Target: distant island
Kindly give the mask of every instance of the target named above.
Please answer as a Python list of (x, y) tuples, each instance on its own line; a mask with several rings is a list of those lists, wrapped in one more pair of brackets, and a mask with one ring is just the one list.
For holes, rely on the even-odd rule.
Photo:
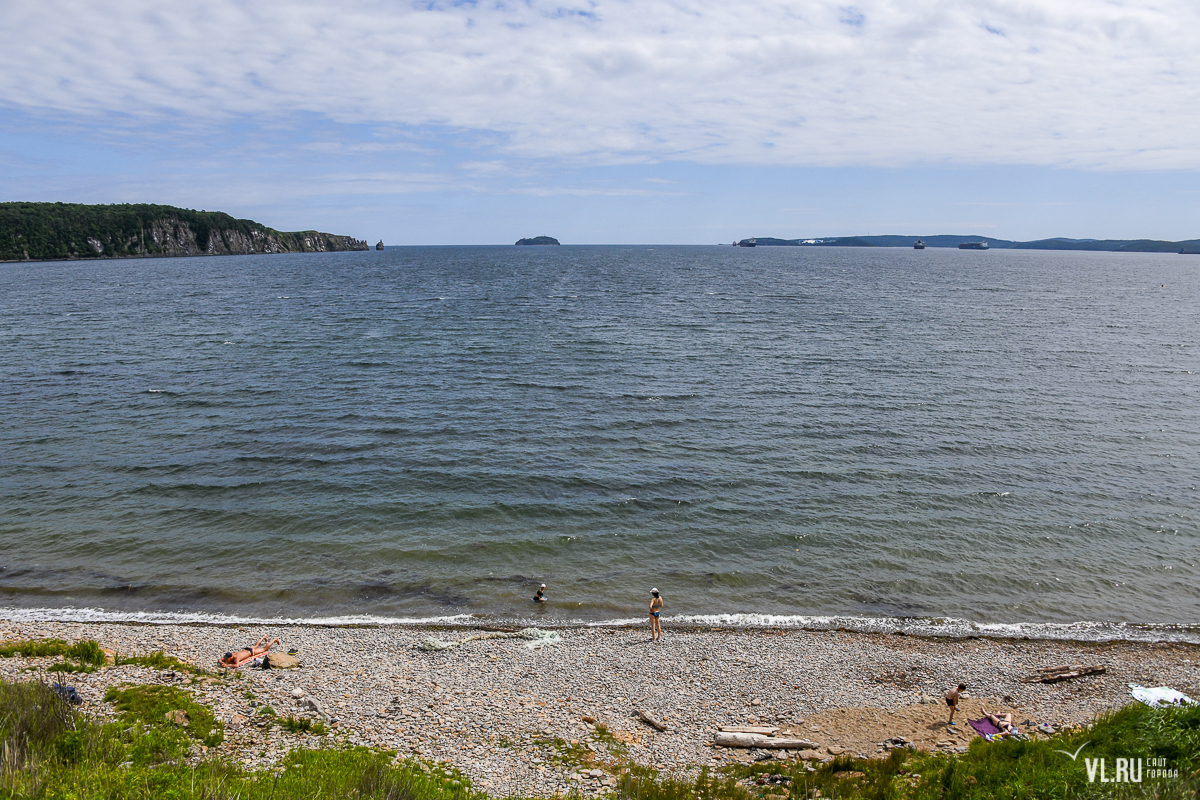
[(555, 238), (548, 236), (539, 236), (531, 238), (523, 238), (514, 243), (517, 245), (560, 245), (560, 242)]
[(143, 204), (92, 205), (53, 203), (9, 202), (0, 204), (0, 260), (13, 261), (87, 259), (369, 250), (367, 242), (350, 237), (313, 231), (281, 232), (251, 220), (237, 219), (225, 213), (193, 210), (161, 205)]
[(972, 242), (987, 242), (989, 249), (1021, 249), (1138, 252), (1189, 253), (1200, 250), (1200, 239), (1172, 241), (1142, 239), (1134, 240), (1114, 240), (1054, 238), (1030, 241), (1018, 241), (998, 239), (976, 235), (965, 236), (955, 235), (915, 236), (883, 235), (877, 236), (833, 237), (798, 239), (784, 239), (769, 237), (756, 237), (739, 242), (754, 242), (754, 246), (823, 246), (846, 247), (900, 247), (911, 248), (918, 239), (922, 239), (927, 248), (957, 248), (962, 244)]

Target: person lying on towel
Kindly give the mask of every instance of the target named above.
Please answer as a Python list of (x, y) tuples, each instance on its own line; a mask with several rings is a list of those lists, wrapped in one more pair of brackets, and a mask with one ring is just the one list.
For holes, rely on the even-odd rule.
[(267, 653), (271, 647), (277, 644), (281, 644), (281, 640), (277, 638), (272, 641), (268, 641), (269, 636), (264, 636), (253, 645), (231, 652), (227, 652), (223, 658), (219, 659), (219, 664), (226, 667), (237, 668), (248, 662), (261, 657)]
[(988, 713), (984, 707), (982, 711), (986, 719), (998, 728), (999, 732), (991, 736), (992, 739), (1003, 738), (1019, 734), (1019, 731), (1013, 722), (1013, 715), (1008, 712), (999, 715)]

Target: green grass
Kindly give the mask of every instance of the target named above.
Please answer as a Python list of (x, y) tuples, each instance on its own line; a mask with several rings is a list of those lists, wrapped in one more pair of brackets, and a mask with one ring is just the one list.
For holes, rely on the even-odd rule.
[(627, 753), (627, 748), (625, 744), (616, 738), (606, 726), (602, 724), (596, 724), (593, 729), (593, 736), (601, 743), (605, 746), (611, 756), (615, 758), (623, 757)]
[(4, 642), (0, 647), (0, 657), (10, 658), (17, 656), (33, 658), (60, 656), (76, 661), (80, 664), (96, 667), (105, 664), (106, 656), (99, 644), (93, 640), (83, 640), (72, 645), (61, 639), (39, 639), (33, 640)]
[(98, 643), (93, 640), (83, 640), (72, 645), (61, 639), (39, 639), (34, 640), (7, 642), (0, 646), (0, 656), (8, 658), (18, 656), (29, 658), (39, 658), (59, 656), (64, 657), (64, 661), (53, 664), (46, 668), (48, 672), (74, 673), (91, 673), (104, 664), (107, 657)]
[[(127, 692), (114, 700), (126, 707), (119, 722), (103, 723), (91, 720), (63, 703), (51, 689), (41, 682), (12, 683), (0, 679), (0, 798), (7, 800), (52, 798), (66, 800), (232, 800), (236, 798), (303, 800), (350, 798), (357, 800), (488, 800), (473, 789), (467, 778), (451, 768), (409, 760), (397, 761), (392, 753), (359, 748), (300, 749), (288, 754), (279, 770), (247, 770), (218, 758), (188, 761), (193, 741), (187, 732), (152, 718), (163, 707), (162, 698)], [(132, 687), (170, 690), (177, 687)]]
[(187, 712), (188, 722), (185, 729), (191, 736), (209, 746), (215, 746), (223, 740), (223, 728), (207, 707), (194, 702), (189, 693), (175, 686), (140, 685), (121, 689), (114, 687), (105, 692), (105, 701), (113, 703), (126, 721), (154, 725), (162, 724), (166, 715), (171, 711), (179, 709)]
[(64, 654), (70, 645), (65, 641), (60, 639), (36, 639), (38, 640), (8, 641), (0, 644), (0, 657), (10, 658), (17, 656), (28, 658), (57, 656)]
[(51, 673), (92, 673), (96, 671), (96, 667), (84, 664), (80, 664), (68, 661), (63, 661), (51, 665), (45, 670)]
[(156, 670), (167, 670), (187, 673), (197, 676), (214, 676), (212, 672), (180, 660), (175, 657), (166, 655), (163, 651), (159, 650), (140, 656), (118, 656), (115, 660), (115, 665), (136, 665)]
[(621, 800), (752, 800), (759, 795), (740, 785), (732, 776), (711, 772), (706, 767), (694, 781), (684, 781), (658, 777), (652, 771), (634, 768), (621, 775), (615, 788), (615, 796)]
[[(137, 686), (111, 690), (108, 697), (121, 714), (118, 722), (95, 722), (68, 706), (43, 682), (0, 682), (0, 799), (41, 798), (128, 800), (192, 800), (353, 798), (363, 800), (490, 800), (452, 768), (396, 758), (391, 752), (337, 745), (291, 751), (279, 770), (250, 771), (217, 758), (198, 759), (201, 736), (190, 724), (212, 714), (176, 686)], [(802, 761), (774, 761), (702, 771), (694, 780), (679, 780), (620, 760), (605, 767), (618, 775), (613, 800), (776, 800), (810, 798), (860, 800), (1192, 800), (1200, 789), (1200, 708), (1154, 710), (1135, 704), (1096, 720), (1093, 727), (1038, 741), (973, 742), (966, 754), (955, 756), (895, 750), (885, 759), (839, 758), (812, 770)], [(1182, 777), (1127, 785), (1089, 783), (1083, 758), (1108, 758), (1110, 776), (1115, 758), (1164, 758)], [(278, 720), (284, 730), (314, 732), (319, 723), (287, 717)], [(189, 726), (182, 729), (163, 721), (163, 714), (178, 707), (188, 712)], [(567, 761), (577, 753), (559, 739), (536, 743), (557, 750)], [(1056, 751), (1072, 751), (1084, 744), (1077, 762)]]
[(294, 733), (311, 733), (315, 735), (324, 735), (328, 732), (322, 721), (315, 721), (309, 718), (301, 717), (297, 717), (289, 715), (280, 719), (279, 723), (284, 730)]

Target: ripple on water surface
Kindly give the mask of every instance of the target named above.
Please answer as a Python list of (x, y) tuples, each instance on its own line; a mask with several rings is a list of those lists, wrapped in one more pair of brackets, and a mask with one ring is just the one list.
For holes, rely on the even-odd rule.
[[(967, 261), (959, 252), (798, 248), (399, 248), (367, 253), (2, 265), (0, 301), (0, 486), (0, 585), (7, 616), (167, 619), (508, 620), (596, 624), (641, 617), (650, 585), (663, 588), (671, 620), (700, 625), (781, 625), (1087, 638), (1194, 638), (1200, 599), (1196, 525), (1200, 277), (1171, 255), (998, 251)], [(528, 600), (543, 581), (552, 602), (534, 609)]]

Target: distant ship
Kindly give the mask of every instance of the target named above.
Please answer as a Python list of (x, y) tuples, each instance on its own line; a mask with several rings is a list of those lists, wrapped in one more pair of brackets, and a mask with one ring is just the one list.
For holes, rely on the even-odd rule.
[(738, 242), (737, 241), (737, 245), (741, 247), (756, 247), (757, 243), (755, 238), (751, 238), (749, 239), (745, 239)]
[(913, 248), (917, 250), (921, 250), (926, 249), (926, 245), (921, 238), (914, 243)]
[(987, 250), (989, 246), (987, 241), (979, 241), (975, 242), (965, 242), (958, 245), (958, 249), (981, 250)]

